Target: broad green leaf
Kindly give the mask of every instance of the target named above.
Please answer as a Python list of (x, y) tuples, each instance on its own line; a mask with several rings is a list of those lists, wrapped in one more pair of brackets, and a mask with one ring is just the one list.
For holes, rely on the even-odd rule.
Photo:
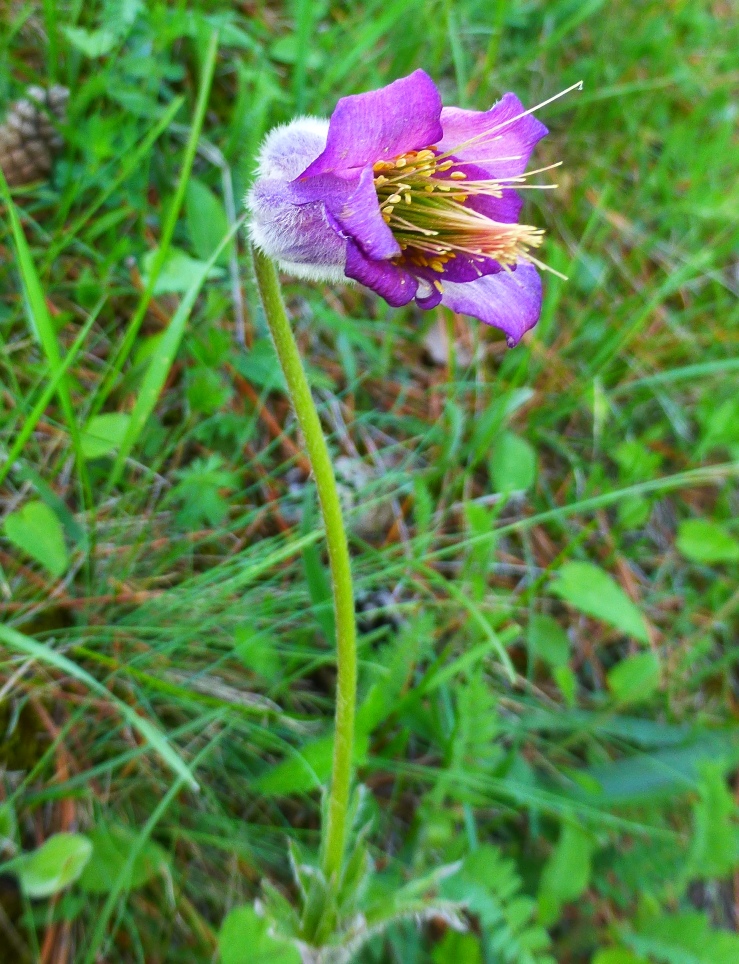
[[(536, 902), (522, 893), (522, 884), (513, 861), (503, 857), (499, 849), (489, 844), (481, 844), (465, 858), (458, 872), (442, 880), (440, 886), (441, 896), (461, 903), (477, 917), (486, 961), (510, 964), (555, 964), (547, 952), (551, 942), (546, 931), (536, 919)], [(450, 959), (449, 964), (457, 964)]]
[[(266, 772), (254, 782), (255, 790), (266, 796), (278, 796), (309, 792), (327, 783), (330, 777), (333, 748), (333, 734), (308, 743)], [(368, 745), (367, 733), (359, 732), (355, 734), (354, 751), (354, 764), (360, 764), (366, 756)]]
[(706, 395), (707, 406), (702, 412), (699, 407), (698, 414), (699, 419), (702, 423), (702, 429), (700, 443), (696, 452), (696, 459), (703, 459), (707, 453), (714, 449), (724, 447), (731, 447), (739, 443), (739, 396), (735, 395), (731, 398), (727, 399), (717, 405), (712, 397)]
[(62, 29), (69, 43), (87, 57), (93, 59), (101, 57), (109, 53), (117, 43), (118, 39), (117, 35), (113, 32), (104, 28), (92, 31), (79, 27), (63, 24)]
[[(137, 838), (137, 832), (124, 826), (99, 826), (87, 834), (92, 846), (91, 856), (79, 879), (79, 886), (84, 892), (99, 894), (108, 892), (119, 883), (119, 877), (126, 869), (130, 853)], [(138, 854), (121, 884), (124, 890), (135, 889), (142, 886), (167, 867), (166, 854), (157, 844), (148, 840)]]
[(597, 796), (600, 805), (605, 806), (674, 796), (697, 790), (700, 786), (706, 763), (715, 763), (724, 773), (739, 760), (739, 740), (733, 733), (708, 733), (684, 746), (643, 753), (589, 768), (583, 772), (601, 788)]
[(482, 952), (478, 938), (474, 934), (463, 933), (453, 930), (448, 930), (441, 941), (435, 946), (432, 955), (433, 964), (483, 964)]
[(534, 654), (541, 659), (551, 667), (557, 667), (564, 666), (568, 663), (570, 655), (570, 641), (565, 631), (555, 619), (545, 614), (535, 614), (529, 622), (528, 633), (529, 643)]
[(586, 614), (602, 620), (642, 642), (649, 643), (649, 637), (646, 623), (643, 616), (637, 607), (610, 575), (595, 565), (584, 562), (571, 562), (566, 564), (559, 570), (557, 579), (551, 585), (551, 591), (577, 609)]
[(597, 952), (590, 964), (651, 964), (646, 958), (640, 957), (625, 948), (608, 948)]
[(538, 896), (538, 902), (541, 922), (546, 926), (550, 926), (558, 919), (562, 905), (579, 897), (586, 889), (590, 880), (594, 841), (590, 834), (577, 825), (567, 824), (562, 829), (556, 846), (545, 866), (541, 878)]
[(251, 627), (246, 626), (237, 628), (234, 634), (234, 651), (243, 664), (249, 669), (271, 682), (278, 680), (283, 670), (283, 664), (280, 659), (274, 637), (265, 632), (258, 632)]
[(703, 779), (699, 788), (699, 797), (693, 807), (693, 837), (689, 861), (690, 875), (694, 877), (713, 878), (723, 878), (735, 869), (739, 861), (739, 838), (737, 834), (737, 807), (724, 775), (720, 768), (708, 764), (704, 769)]
[[(206, 260), (199, 260), (191, 257), (184, 251), (172, 245), (162, 265), (153, 288), (154, 296), (166, 293), (186, 293), (203, 273), (205, 278), (212, 279), (223, 276), (222, 269), (210, 266)], [(144, 256), (143, 263), (143, 271), (144, 281), (148, 283), (148, 277), (158, 256), (158, 249), (153, 249)]]
[(258, 778), (254, 784), (256, 791), (265, 795), (284, 795), (300, 792), (307, 792), (320, 786), (328, 780), (330, 773), (333, 748), (333, 737), (327, 736), (307, 744)]
[(608, 686), (617, 701), (624, 704), (642, 702), (651, 698), (659, 687), (661, 667), (658, 656), (651, 651), (637, 654), (623, 660), (612, 668), (607, 675)]
[(212, 415), (222, 407), (229, 399), (230, 391), (216, 370), (203, 366), (199, 366), (194, 371), (188, 374), (187, 385), (187, 399), (192, 411), (206, 415)]
[(695, 562), (709, 564), (736, 561), (739, 557), (739, 541), (729, 534), (725, 527), (715, 522), (705, 519), (693, 519), (682, 521), (679, 526), (676, 544), (680, 552), (688, 559)]
[(9, 850), (13, 853), (18, 841), (18, 830), (16, 814), (12, 803), (6, 802), (0, 805), (0, 855), (5, 850)]
[(81, 436), (81, 448), (85, 459), (91, 460), (108, 455), (117, 449), (121, 444), (130, 423), (130, 416), (123, 412), (113, 412), (95, 416), (90, 419)]
[(557, 684), (568, 707), (572, 708), (576, 705), (577, 678), (575, 673), (569, 665), (553, 666), (552, 673), (552, 677)]
[(44, 898), (63, 890), (79, 878), (92, 853), (92, 845), (86, 837), (80, 834), (68, 833), (59, 833), (52, 836), (39, 848), (16, 859), (13, 863), (13, 870), (17, 875), (25, 896), (32, 898)]
[(648, 498), (637, 495), (632, 496), (628, 496), (619, 501), (617, 511), (619, 524), (627, 529), (636, 529), (642, 527), (648, 520), (652, 507), (652, 503)]
[(44, 502), (34, 501), (27, 504), (22, 508), (6, 517), (4, 526), (6, 536), (12, 543), (46, 568), (53, 577), (58, 578), (68, 569), (69, 557), (64, 538), (63, 528), (55, 513)]
[[(229, 228), (228, 221), (223, 204), (203, 181), (191, 177), (188, 183), (185, 200), (187, 228), (193, 248), (198, 258), (205, 261), (212, 255)], [(219, 256), (219, 263), (226, 263), (233, 243), (227, 248)]]
[(240, 354), (234, 359), (234, 363), (239, 372), (253, 384), (263, 389), (286, 391), (286, 384), (272, 344), (268, 338), (260, 338), (255, 340), (251, 348), (244, 354)]
[(492, 458), (490, 463), (493, 481), (496, 491), (501, 492), (524, 491), (532, 487), (536, 478), (537, 463), (536, 452), (527, 441), (511, 432), (505, 432), (495, 441)]
[(665, 964), (736, 964), (739, 959), (739, 935), (728, 931), (713, 929), (706, 915), (696, 912), (688, 912), (649, 919), (638, 926), (635, 933), (621, 932), (619, 937), (638, 953)]
[(233, 909), (223, 921), (218, 938), (218, 946), (221, 964), (300, 964), (301, 956), (296, 947), (288, 941), (270, 935), (268, 922), (257, 914), (253, 907), (245, 905)]

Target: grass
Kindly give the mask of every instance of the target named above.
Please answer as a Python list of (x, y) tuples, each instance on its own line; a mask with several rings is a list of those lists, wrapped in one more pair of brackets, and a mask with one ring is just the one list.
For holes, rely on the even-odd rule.
[[(23, 898), (11, 865), (0, 871), (0, 961), (211, 962), (226, 912), (254, 901), (266, 876), (293, 898), (285, 840), (316, 848), (320, 786), (328, 777), (334, 676), (330, 608), (315, 504), (239, 235), (238, 268), (247, 311), (246, 348), (241, 348), (228, 249), (214, 253), (230, 226), (214, 146), (222, 153), (238, 199), (247, 189), (262, 133), (299, 111), (327, 115), (341, 94), (371, 89), (422, 66), (439, 82), (446, 103), (482, 109), (509, 88), (533, 105), (582, 79), (585, 87), (541, 112), (552, 133), (537, 149), (536, 167), (562, 160), (558, 190), (527, 195), (527, 219), (548, 229), (543, 258), (570, 280), (548, 275), (541, 324), (515, 351), (471, 319), (387, 307), (360, 289), (286, 283), (287, 301), (316, 390), (350, 511), (352, 554), (361, 607), (358, 773), (370, 792), (372, 852), (385, 890), (456, 859), (463, 859), (474, 929), (459, 938), (439, 920), (419, 929), (400, 925), (362, 952), (364, 962), (540, 961), (544, 954), (514, 944), (510, 893), (527, 894), (561, 964), (608, 964), (723, 959), (691, 915), (736, 931), (737, 610), (739, 474), (736, 60), (739, 32), (731, 3), (477, 2), (118, 3), (13, 5), (0, 14), (0, 101), (8, 106), (31, 82), (71, 87), (66, 145), (50, 180), (4, 194), (0, 232), (0, 797), (0, 862), (35, 849), (60, 830), (84, 832), (95, 844), (92, 870), (50, 900)], [(18, 545), (6, 521), (40, 502), (53, 520)], [(592, 566), (578, 592), (558, 593), (574, 563)], [(645, 621), (644, 642), (623, 627), (635, 614)], [(62, 573), (48, 568), (61, 544)]]

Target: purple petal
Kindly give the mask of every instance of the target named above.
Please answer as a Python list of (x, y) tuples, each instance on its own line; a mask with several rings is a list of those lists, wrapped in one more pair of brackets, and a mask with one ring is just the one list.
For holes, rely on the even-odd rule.
[(362, 172), (354, 191), (337, 207), (326, 201), (329, 210), (346, 234), (355, 240), (369, 257), (379, 259), (387, 259), (400, 255), (401, 249), (391, 230), (382, 218), (371, 167), (366, 167)]
[(475, 257), (463, 254), (458, 254), (443, 264), (442, 272), (436, 272), (431, 268), (426, 268), (410, 264), (409, 268), (415, 275), (428, 281), (432, 284), (436, 281), (447, 281), (465, 283), (474, 281), (483, 276), (499, 273), (502, 269), (500, 263), (491, 258), (483, 257)]
[(369, 256), (375, 258), (389, 258), (397, 256), (401, 250), (389, 227), (382, 219), (371, 167), (365, 167), (357, 177), (348, 180), (329, 173), (303, 179), (299, 178), (290, 182), (290, 196), (297, 205), (320, 201), (324, 204), (334, 223), (345, 236), (354, 238)]
[(486, 195), (478, 195), (468, 198), (467, 205), (474, 210), (499, 223), (517, 223), (523, 206), (523, 200), (518, 192), (510, 189), (502, 191), (502, 196), (498, 198)]
[(439, 119), (441, 112), (441, 100), (438, 90), (429, 76), (421, 69), (378, 90), (345, 97), (339, 100), (331, 117), (326, 147), (322, 154), (303, 171), (302, 178), (330, 172), (345, 176), (369, 164), (382, 160), (392, 159), (407, 151), (423, 149), (437, 143), (443, 134)]
[(345, 272), (346, 276), (358, 281), (382, 296), (392, 306), (397, 307), (407, 304), (415, 296), (418, 286), (417, 280), (404, 269), (389, 261), (377, 261), (367, 258), (358, 246), (351, 239), (346, 242), (346, 261)]
[(490, 275), (468, 283), (443, 282), (442, 304), (457, 312), (467, 314), (504, 331), (509, 348), (515, 346), (526, 331), (534, 327), (540, 317), (542, 298), (541, 280), (535, 267), (521, 261), (513, 272), (505, 271), (495, 275)]
[(420, 285), (416, 297), (416, 303), (422, 310), (430, 310), (439, 305), (442, 299), (442, 293), (436, 288), (432, 286), (427, 294), (422, 294)]
[(520, 116), (524, 111), (523, 105), (513, 93), (507, 93), (488, 112), (477, 112), (451, 107), (443, 109), (441, 115), (443, 138), (437, 145), (443, 152), (452, 152), (461, 159), (476, 162), (495, 178), (518, 176), (524, 171), (531, 153), (537, 142), (548, 133), (547, 128), (531, 115)]
[(468, 255), (458, 254), (443, 265), (443, 273), (436, 275), (437, 279), (463, 283), (474, 281), (483, 276), (499, 273), (502, 269), (500, 262), (488, 257), (474, 258)]
[[(501, 197), (484, 194), (473, 194), (468, 197), (465, 204), (474, 210), (500, 223), (517, 223), (523, 204), (523, 200), (518, 192), (512, 189), (503, 189)], [(436, 174), (436, 178), (444, 180), (452, 180), (451, 175), (458, 171), (464, 173), (468, 181), (486, 181), (491, 179), (491, 173), (483, 167), (468, 162), (460, 161), (447, 171)], [(456, 156), (450, 159), (457, 162)]]
[(303, 180), (299, 178), (287, 184), (285, 190), (294, 205), (319, 203), (325, 206), (331, 225), (345, 237), (350, 237), (359, 243), (371, 258), (393, 258), (400, 253), (400, 247), (392, 232), (382, 219), (371, 167), (366, 167), (358, 177), (347, 180), (334, 174), (323, 174)]

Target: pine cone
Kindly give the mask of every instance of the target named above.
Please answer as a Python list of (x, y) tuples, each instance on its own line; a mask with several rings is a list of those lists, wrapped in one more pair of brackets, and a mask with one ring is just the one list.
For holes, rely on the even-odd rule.
[(48, 177), (51, 170), (53, 158), (63, 145), (63, 140), (54, 123), (64, 122), (69, 92), (67, 88), (56, 85), (47, 90), (37, 86), (28, 87), (27, 97), (12, 104), (4, 123), (0, 128), (0, 165), (9, 185), (18, 186)]

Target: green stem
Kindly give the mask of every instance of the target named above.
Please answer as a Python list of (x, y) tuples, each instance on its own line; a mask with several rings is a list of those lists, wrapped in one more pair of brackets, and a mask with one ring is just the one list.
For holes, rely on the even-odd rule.
[(257, 282), (267, 321), (287, 384), (290, 397), (304, 437), (317, 488), (326, 534), (333, 589), (337, 647), (337, 683), (333, 764), (327, 823), (322, 833), (323, 867), (327, 880), (336, 886), (339, 880), (344, 854), (352, 768), (357, 669), (355, 616), (349, 551), (333, 469), (320, 422), (282, 298), (276, 267), (267, 257), (254, 248), (254, 265)]

